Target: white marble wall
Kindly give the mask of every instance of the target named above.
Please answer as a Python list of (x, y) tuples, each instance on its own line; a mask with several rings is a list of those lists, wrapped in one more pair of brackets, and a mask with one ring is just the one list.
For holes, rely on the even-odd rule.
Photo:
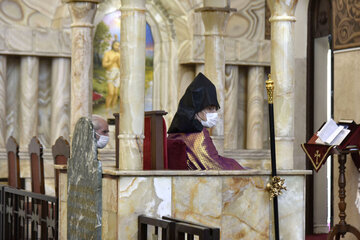
[[(103, 178), (103, 239), (119, 239), (124, 240), (137, 239), (137, 217), (142, 214), (154, 217), (170, 216), (215, 227), (221, 227), (221, 239), (229, 240), (233, 239), (264, 240), (273, 239), (271, 232), (272, 218), (271, 214), (272, 208), (272, 203), (269, 199), (269, 193), (265, 190), (270, 172), (260, 171), (241, 172), (237, 171), (212, 171), (205, 173), (199, 173), (187, 171), (173, 172), (145, 172), (141, 173), (131, 172), (119, 172), (104, 168), (104, 172), (112, 178)], [(281, 239), (304, 239), (305, 223), (305, 174), (309, 173), (304, 171), (289, 172), (281, 174), (285, 179), (288, 190), (279, 197), (279, 210)], [(66, 230), (66, 201), (62, 200), (60, 204), (60, 233)], [(62, 174), (61, 179), (66, 179), (66, 174)], [(61, 195), (59, 199), (66, 199)], [(62, 185), (62, 189), (67, 187)]]

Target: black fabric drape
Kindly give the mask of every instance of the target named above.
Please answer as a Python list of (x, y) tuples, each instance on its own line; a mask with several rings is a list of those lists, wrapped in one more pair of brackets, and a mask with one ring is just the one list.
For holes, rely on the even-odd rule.
[(179, 103), (178, 109), (170, 126), (168, 133), (184, 133), (201, 132), (203, 128), (202, 124), (197, 120), (195, 118), (195, 114), (201, 111), (205, 108), (209, 106), (215, 106), (218, 110), (220, 107), (217, 98), (216, 89), (214, 85), (206, 76), (201, 73), (199, 73), (188, 87), (185, 92)]

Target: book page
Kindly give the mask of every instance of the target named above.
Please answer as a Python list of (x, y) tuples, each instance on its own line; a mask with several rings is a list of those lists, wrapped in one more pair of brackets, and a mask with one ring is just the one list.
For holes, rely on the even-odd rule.
[(330, 144), (334, 141), (334, 140), (340, 133), (344, 128), (344, 126), (340, 126), (326, 139), (325, 143)]
[(325, 145), (325, 142), (321, 141), (320, 137), (319, 139), (318, 137), (315, 141), (316, 144), (320, 144)]
[(338, 125), (336, 123), (333, 119), (329, 119), (320, 130), (321, 131), (318, 131), (317, 135), (324, 143), (330, 137), (332, 133), (336, 131), (338, 129)]
[(340, 145), (342, 142), (350, 132), (350, 130), (348, 129), (342, 129), (340, 132), (330, 144), (331, 145)]

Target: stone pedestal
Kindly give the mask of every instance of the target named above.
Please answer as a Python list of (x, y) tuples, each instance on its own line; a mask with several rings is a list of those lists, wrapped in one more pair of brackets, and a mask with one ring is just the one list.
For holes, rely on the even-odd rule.
[(28, 145), (30, 141), (33, 136), (37, 136), (38, 122), (38, 93), (39, 71), (39, 57), (26, 56), (21, 58), (20, 77), (20, 119), (19, 123), (20, 127), (20, 149), (27, 149)]
[(52, 61), (51, 91), (52, 100), (51, 105), (52, 112), (51, 113), (51, 140), (50, 144), (53, 145), (58, 137), (62, 136), (69, 141), (69, 130), (70, 98), (70, 58), (54, 58)]
[(121, 75), (120, 98), (120, 110), (119, 141), (119, 168), (125, 170), (142, 170), (142, 147), (144, 136), (144, 99), (145, 77), (145, 36), (146, 38), (145, 0), (122, 0), (121, 15), (121, 37), (120, 41), (121, 49)]
[(264, 115), (263, 111), (264, 107), (264, 88), (265, 84), (264, 79), (264, 67), (254, 67), (250, 66), (248, 70), (248, 86), (247, 90), (248, 94), (247, 103), (247, 133), (246, 148), (255, 150), (256, 149), (263, 149), (263, 127)]
[(297, 2), (296, 0), (267, 0), (271, 11), (271, 17), (269, 20), (271, 23), (271, 77), (274, 82), (274, 106), (275, 128), (276, 143), (277, 163), (277, 167), (281, 169), (292, 169), (294, 164), (293, 161), (294, 135), (294, 116), (295, 94), (294, 87), (295, 71), (294, 67), (295, 63), (294, 54), (294, 23), (296, 19), (294, 15)]
[(215, 146), (221, 155), (224, 145), (224, 125), (225, 93), (225, 61), (224, 34), (224, 30), (230, 11), (235, 10), (228, 7), (228, 2), (222, 1), (223, 5), (219, 3), (214, 5), (214, 1), (204, 1), (204, 7), (196, 10), (197, 12), (201, 12), (201, 14), (205, 29), (205, 49), (204, 58), (205, 62), (204, 67), (204, 74), (213, 82), (216, 87), (218, 100), (220, 107), (218, 111), (220, 119), (217, 124), (212, 130), (212, 134)]
[(92, 113), (92, 89), (93, 67), (93, 30), (94, 26), (93, 23), (97, 7), (97, 3), (102, 2), (99, 0), (90, 0), (86, 1), (82, 0), (64, 0), (68, 4), (72, 22), (71, 26), (72, 30), (71, 75), (71, 100), (70, 131), (72, 135), (77, 120), (81, 117), (91, 117)]
[(6, 56), (1, 54), (0, 59), (0, 114), (0, 148), (5, 148), (6, 144), (6, 94)]

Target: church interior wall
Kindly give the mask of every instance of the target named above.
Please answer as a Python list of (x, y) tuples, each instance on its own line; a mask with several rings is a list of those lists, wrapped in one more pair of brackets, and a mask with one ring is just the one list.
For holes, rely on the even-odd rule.
[[(21, 97), (18, 91), (14, 91), (20, 84), (21, 58), (28, 56), (39, 58), (39, 64), (37, 112), (37, 134), (45, 148), (45, 152), (50, 150), (51, 146), (59, 135), (69, 138), (69, 123), (63, 123), (70, 120), (69, 111), (69, 98), (68, 93), (64, 93), (63, 106), (57, 106), (54, 110), (54, 97), (59, 97), (51, 87), (69, 89), (69, 79), (70, 74), (69, 67), (61, 68), (68, 71), (68, 76), (62, 76), (63, 85), (58, 86), (51, 73), (57, 71), (53, 64), (59, 60), (69, 61), (71, 54), (71, 20), (67, 5), (58, 0), (52, 0), (47, 2), (22, 0), (23, 1), (5, 1), (0, 3), (0, 51), (6, 64), (6, 81), (7, 85), (6, 104), (6, 116), (2, 117), (7, 125), (7, 131), (1, 146), (4, 152), (5, 141), (11, 134), (20, 141), (21, 135), (19, 125), (20, 111), (19, 106)], [(198, 0), (180, 1), (176, 0), (168, 1), (158, 1), (150, 0), (146, 2), (147, 8), (147, 21), (153, 29), (155, 53), (154, 72), (154, 92), (153, 103), (154, 109), (162, 109), (168, 112), (166, 119), (168, 126), (176, 110), (178, 101), (182, 94), (197, 72), (203, 71), (204, 55), (204, 29), (200, 13), (195, 13), (195, 9), (202, 7), (204, 1)], [(238, 97), (234, 116), (238, 116), (237, 130), (232, 137), (231, 148), (246, 149), (246, 76), (247, 66), (270, 66), (270, 41), (264, 39), (265, 25), (265, 0), (247, 1), (232, 0), (231, 7), (237, 8), (237, 12), (231, 14), (225, 30), (225, 52), (227, 68), (235, 67), (238, 78), (231, 81), (238, 81)], [(95, 24), (106, 14), (121, 7), (120, 1), (108, 0), (99, 4)], [(63, 115), (60, 126), (55, 125), (54, 115), (60, 109)], [(27, 158), (25, 153), (22, 168), (29, 170)], [(264, 128), (264, 143), (268, 145), (266, 122)], [(26, 151), (28, 145), (21, 143), (21, 151)], [(50, 167), (52, 160), (50, 154), (44, 154), (50, 158), (46, 160)], [(264, 99), (264, 116), (266, 116), (266, 99)], [(23, 177), (28, 178), (27, 171), (23, 170)], [(103, 155), (106, 159), (109, 154), (105, 151)], [(59, 113), (55, 117), (60, 118)], [(29, 126), (33, 123), (28, 121)]]
[[(0, 54), (6, 55), (7, 63), (7, 93), (12, 92), (9, 88), (15, 89), (19, 81), (20, 63), (15, 61), (23, 56), (36, 56), (40, 58), (40, 63), (38, 99), (38, 135), (48, 151), (55, 138), (52, 134), (51, 106), (49, 102), (54, 97), (49, 90), (54, 83), (50, 80), (51, 76), (52, 60), (60, 58), (70, 58), (71, 52), (71, 41), (70, 16), (66, 5), (57, 0), (52, 0), (43, 5), (38, 1), (8, 1), (0, 3), (0, 29)], [(204, 28), (200, 14), (193, 10), (202, 7), (202, 1), (198, 0), (178, 1), (180, 0), (162, 1), (149, 0), (146, 4), (148, 11), (146, 17), (153, 30), (155, 50), (154, 75), (154, 108), (162, 109), (169, 112), (166, 120), (169, 124), (176, 110), (178, 101), (197, 72), (203, 71), (204, 57)], [(234, 109), (237, 120), (235, 133), (229, 142), (229, 148), (246, 149), (247, 83), (248, 70), (251, 65), (265, 67), (269, 73), (270, 59), (270, 41), (265, 39), (265, 0), (250, 1), (232, 0), (230, 6), (237, 9), (230, 17), (225, 29), (225, 51), (227, 71), (234, 72), (231, 76), (238, 76), (228, 83), (236, 81), (237, 99)], [(295, 43), (301, 50), (296, 50), (296, 79), (296, 90), (296, 101), (299, 118), (295, 118), (300, 127), (296, 130), (295, 138), (302, 142), (304, 138), (305, 121), (304, 96), (305, 81), (301, 81), (305, 75), (304, 70), (305, 61), (303, 40), (306, 38), (301, 27), (296, 33), (299, 37)], [(19, 96), (15, 94), (7, 94), (8, 109), (6, 116), (9, 128), (6, 138), (12, 134), (19, 138), (20, 134), (15, 126), (19, 125), (18, 118), (19, 110), (17, 109)], [(98, 12), (95, 19), (95, 23), (107, 13), (121, 7), (120, 1), (108, 0), (99, 4)], [(264, 87), (264, 104), (263, 149), (269, 148), (268, 133), (267, 102)], [(304, 169), (304, 160), (303, 153), (296, 152), (295, 168)], [(303, 12), (302, 2), (296, 12), (301, 20), (295, 26), (295, 30), (304, 23), (302, 16), (307, 16)], [(63, 132), (57, 130), (56, 134), (69, 136), (69, 126), (65, 124)], [(52, 162), (50, 154), (46, 154), (48, 166)], [(26, 160), (21, 168), (29, 168)], [(30, 172), (25, 170), (24, 177), (29, 177), (25, 172)], [(69, 106), (63, 111), (69, 111)], [(51, 174), (46, 177), (51, 178)]]
[[(36, 56), (40, 58), (39, 71), (38, 107), (38, 136), (47, 149), (45, 148), (47, 192), (53, 195), (53, 177), (52, 158), (49, 148), (56, 138), (50, 130), (53, 123), (51, 112), (55, 111), (51, 103), (55, 93), (49, 90), (53, 86), (52, 75), (54, 59), (63, 58), (69, 60), (71, 53), (71, 43), (70, 16), (66, 5), (59, 0), (27, 0), (5, 1), (0, 3), (0, 66), (5, 60), (6, 76), (6, 116), (0, 115), (1, 122), (7, 122), (7, 132), (0, 146), (1, 166), (5, 165), (4, 143), (10, 135), (20, 138), (19, 126), (19, 92), (15, 90), (19, 86), (21, 66), (20, 61), (21, 56)], [(148, 0), (146, 5), (148, 10), (146, 17), (153, 31), (154, 41), (154, 90), (153, 105), (155, 109), (161, 109), (169, 112), (166, 118), (168, 126), (176, 110), (178, 101), (196, 74), (204, 69), (204, 28), (200, 13), (195, 13), (194, 9), (202, 7), (202, 0)], [(234, 117), (237, 118), (234, 134), (228, 137), (228, 149), (246, 149), (247, 88), (249, 66), (265, 66), (265, 72), (269, 72), (270, 60), (270, 41), (265, 39), (265, 0), (231, 0), (231, 7), (236, 8), (237, 12), (231, 14), (226, 29), (225, 47), (226, 63), (226, 73), (229, 88), (226, 94), (236, 99), (236, 104), (228, 109), (235, 112)], [(296, 10), (295, 37), (295, 120), (294, 169), (305, 169), (305, 157), (299, 146), (306, 140), (306, 74), (307, 12), (308, 0), (299, 2)], [(107, 13), (121, 7), (120, 0), (107, 0), (100, 4), (95, 22)], [(263, 149), (269, 149), (268, 132), (268, 114), (266, 94), (264, 89), (263, 109), (264, 113), (263, 136)], [(22, 177), (29, 178), (30, 172), (26, 152), (20, 154)], [(353, 222), (360, 222), (359, 216), (348, 207), (348, 221)], [(55, 135), (62, 134), (69, 138), (69, 123), (61, 126), (64, 131), (57, 131)], [(334, 110), (339, 112), (339, 116), (353, 112), (342, 105)], [(347, 65), (344, 69), (336, 68), (334, 74), (345, 74), (345, 69), (353, 69)], [(0, 177), (7, 177), (6, 168), (0, 166)], [(345, 62), (347, 54), (343, 53), (335, 61)], [(355, 174), (348, 172), (349, 182), (354, 180)], [(350, 103), (351, 101), (341, 96), (340, 102)], [(61, 122), (69, 121), (69, 113)], [(356, 82), (355, 74), (350, 77)], [(237, 94), (231, 94), (235, 87)], [(62, 112), (68, 112), (69, 105)], [(30, 189), (29, 180), (26, 187)], [(352, 195), (347, 200), (352, 201)], [(345, 89), (347, 85), (338, 90)], [(265, 73), (264, 80), (268, 77)]]
[(307, 42), (308, 10), (309, 0), (304, 1), (299, 1), (296, 8), (295, 15), (296, 19), (295, 26), (295, 39), (294, 37), (295, 45), (295, 108), (294, 129), (295, 133), (294, 134), (295, 138), (294, 145), (294, 169), (306, 169), (306, 159), (300, 145), (306, 141), (306, 113), (307, 115), (306, 106), (306, 72), (307, 50)]
[[(341, 119), (353, 119), (356, 123), (360, 123), (360, 112), (357, 107), (360, 105), (360, 99), (358, 98), (360, 86), (358, 79), (360, 72), (359, 64), (360, 58), (360, 50), (356, 49), (350, 49), (350, 51), (339, 51), (334, 53), (334, 118), (337, 122)], [(356, 198), (356, 192), (358, 181), (359, 173), (350, 157), (348, 157), (345, 167), (346, 167), (345, 175), (346, 181), (346, 200), (347, 204), (346, 209), (346, 222), (359, 229), (360, 221), (360, 214), (354, 203)], [(339, 188), (336, 180), (334, 183), (334, 223), (339, 223), (339, 212), (338, 207), (339, 199), (337, 195)], [(334, 179), (338, 179), (339, 173), (338, 174), (339, 165), (336, 156), (334, 159)], [(354, 240), (357, 238), (351, 234), (346, 234), (344, 239)]]

